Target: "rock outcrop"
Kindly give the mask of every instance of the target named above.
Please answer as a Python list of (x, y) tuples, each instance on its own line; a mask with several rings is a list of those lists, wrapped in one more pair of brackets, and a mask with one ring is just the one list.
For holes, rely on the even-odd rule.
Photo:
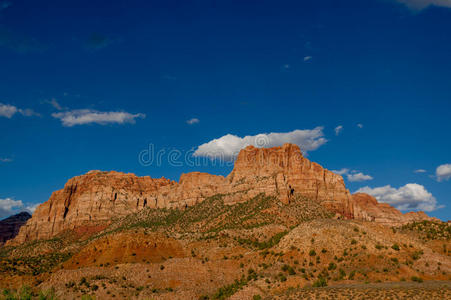
[(354, 219), (362, 220), (380, 223), (385, 225), (394, 226), (405, 224), (410, 222), (426, 220), (431, 220), (438, 221), (438, 219), (429, 217), (422, 211), (416, 212), (409, 212), (404, 214), (395, 208), (385, 203), (379, 203), (373, 196), (363, 193), (352, 194), (354, 211)]
[(14, 215), (0, 221), (0, 245), (1, 245), (5, 242), (13, 238), (18, 234), (20, 227), (24, 225), (31, 216), (28, 212), (21, 212), (21, 213)]
[(62, 190), (54, 192), (48, 201), (40, 205), (26, 225), (22, 227), (14, 242), (19, 243), (30, 240), (48, 238), (68, 229), (100, 222), (109, 223), (113, 218), (124, 216), (147, 207), (156, 208), (186, 208), (217, 194), (223, 194), (226, 204), (232, 204), (248, 200), (261, 193), (278, 197), (285, 204), (289, 203), (293, 197), (301, 196), (317, 202), (342, 218), (367, 220), (388, 224), (406, 223), (405, 220), (424, 219), (423, 215), (417, 213), (404, 215), (395, 209), (385, 204), (378, 204), (375, 199), (361, 194), (352, 196), (346, 187), (342, 177), (305, 158), (297, 145), (286, 144), (281, 147), (265, 148), (247, 147), (239, 153), (233, 171), (226, 177), (197, 172), (182, 174), (178, 183), (164, 178), (155, 179), (116, 172), (92, 171), (86, 174), (70, 179)]
[(132, 213), (147, 206), (154, 206), (150, 201), (151, 196), (163, 186), (176, 184), (166, 178), (154, 179), (147, 177), (138, 177), (133, 174), (126, 174), (114, 171), (110, 172), (91, 171), (86, 174), (70, 179), (62, 190), (55, 191), (48, 200), (37, 207), (32, 217), (20, 232), (15, 240), (19, 242), (37, 239), (49, 238), (65, 230), (95, 222), (109, 221), (113, 218)]

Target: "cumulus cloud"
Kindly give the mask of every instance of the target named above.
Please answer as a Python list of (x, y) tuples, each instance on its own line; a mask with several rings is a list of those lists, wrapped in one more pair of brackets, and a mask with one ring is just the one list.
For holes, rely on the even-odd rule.
[(413, 173), (426, 173), (427, 171), (423, 169), (418, 169), (413, 171), (415, 172)]
[(343, 128), (343, 127), (344, 126), (340, 125), (338, 126), (334, 129), (335, 133), (336, 136), (337, 134), (337, 136), (342, 132)]
[(347, 168), (344, 168), (340, 170), (332, 170), (332, 172), (333, 172), (340, 175), (346, 175), (348, 181), (353, 182), (357, 182), (371, 180), (373, 179), (373, 177), (369, 175), (364, 174), (361, 172), (355, 170), (351, 170)]
[(373, 179), (373, 177), (369, 175), (363, 174), (362, 172), (358, 172), (356, 173), (352, 173), (347, 175), (347, 179), (352, 182), (357, 182), (371, 180)]
[(414, 10), (421, 10), (430, 6), (434, 6), (445, 7), (451, 8), (451, 1), (449, 0), (396, 0), (396, 1), (404, 4), (408, 7)]
[(18, 113), (24, 116), (30, 117), (31, 116), (39, 116), (39, 114), (30, 109), (22, 109), (18, 108), (15, 106), (7, 104), (0, 103), (0, 117), (12, 118), (16, 113)]
[(233, 159), (238, 155), (239, 151), (247, 146), (252, 145), (256, 147), (271, 147), (280, 146), (286, 143), (291, 143), (299, 145), (304, 154), (317, 149), (328, 141), (324, 138), (323, 127), (317, 127), (310, 130), (296, 130), (285, 133), (266, 133), (250, 136), (240, 137), (232, 134), (228, 134), (201, 145), (195, 151), (194, 156), (208, 157), (213, 158), (221, 158), (229, 160)]
[(387, 203), (395, 207), (400, 210), (415, 210), (432, 211), (441, 207), (437, 205), (437, 202), (434, 196), (426, 190), (424, 186), (414, 183), (410, 183), (398, 188), (394, 188), (389, 185), (373, 188), (367, 186), (355, 191), (361, 193), (366, 193), (375, 197), (380, 202)]
[(451, 177), (451, 164), (444, 164), (437, 167), (436, 172), (436, 177), (439, 182), (442, 181), (446, 181), (450, 179)]
[(19, 209), (23, 207), (23, 204), (21, 200), (14, 200), (10, 198), (5, 198), (7, 199), (0, 199), (0, 219), (2, 219), (11, 215), (17, 209)]
[(5, 104), (0, 103), (0, 116), (3, 117), (10, 118), (15, 114), (16, 114), (18, 110), (17, 107), (11, 105)]
[(26, 211), (32, 214), (40, 203), (36, 204), (32, 204), (26, 205), (20, 200), (15, 200), (11, 198), (6, 198), (4, 199), (0, 199), (0, 219), (2, 219), (18, 213), (22, 211)]
[(25, 206), (25, 208), (23, 208), (31, 214), (33, 214), (36, 209), (40, 204), (41, 203), (36, 203), (38, 204), (33, 204)]
[(145, 114), (140, 113), (136, 114), (132, 114), (125, 112), (104, 112), (88, 109), (82, 109), (78, 110), (74, 110), (62, 112), (54, 113), (52, 115), (53, 117), (61, 120), (63, 126), (70, 127), (77, 125), (83, 125), (92, 123), (96, 123), (102, 125), (112, 124), (114, 123), (119, 124), (130, 123), (134, 124), (136, 118), (145, 118)]
[(356, 125), (358, 126), (356, 127), (363, 128), (363, 124), (360, 123)]
[(186, 121), (186, 123), (190, 125), (196, 124), (200, 122), (201, 121), (197, 118), (193, 118)]
[(331, 171), (339, 175), (344, 175), (349, 173), (351, 171), (348, 168), (344, 168), (340, 170), (333, 170)]

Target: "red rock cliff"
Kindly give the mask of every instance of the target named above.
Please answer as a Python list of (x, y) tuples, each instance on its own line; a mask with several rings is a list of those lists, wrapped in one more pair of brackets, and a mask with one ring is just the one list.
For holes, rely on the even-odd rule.
[(215, 194), (225, 194), (225, 201), (229, 204), (245, 201), (261, 193), (277, 196), (285, 204), (298, 195), (317, 201), (330, 210), (345, 218), (354, 218), (390, 224), (401, 223), (410, 220), (424, 218), (419, 214), (404, 215), (395, 209), (385, 204), (380, 204), (370, 196), (362, 194), (351, 196), (345, 185), (342, 177), (303, 157), (299, 147), (291, 144), (286, 144), (281, 147), (267, 148), (257, 148), (250, 146), (242, 150), (237, 157), (233, 171), (226, 177), (196, 172), (183, 174), (178, 183), (163, 178), (156, 179), (115, 172), (92, 171), (84, 175), (70, 179), (62, 190), (54, 192), (48, 201), (38, 207), (30, 220), (21, 229), (14, 242), (19, 243), (24, 241), (51, 237), (65, 230), (88, 224), (99, 222), (108, 222), (115, 217), (121, 217), (147, 207), (156, 208), (182, 208), (193, 205)]

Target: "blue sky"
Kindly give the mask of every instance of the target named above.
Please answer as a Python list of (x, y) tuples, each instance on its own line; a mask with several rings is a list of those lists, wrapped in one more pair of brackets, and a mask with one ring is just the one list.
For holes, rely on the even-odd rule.
[(93, 169), (114, 170), (177, 180), (181, 173), (197, 170), (226, 175), (232, 167), (207, 164), (196, 166), (169, 164), (166, 156), (160, 164), (142, 164), (137, 157), (151, 143), (155, 150), (175, 150), (200, 156), (220, 146), (212, 140), (231, 135), (219, 140), (222, 150), (233, 150), (263, 133), (290, 133), (286, 135), (265, 135), (262, 139), (271, 145), (289, 141), (311, 148), (307, 157), (329, 169), (342, 172), (351, 192), (362, 189), (400, 208), (428, 209), (430, 215), (450, 220), (451, 206), (451, 133), (451, 4), (443, 0), (241, 1), (5, 1), (0, 2), (0, 218), (47, 200), (52, 191), (62, 188), (67, 179)]

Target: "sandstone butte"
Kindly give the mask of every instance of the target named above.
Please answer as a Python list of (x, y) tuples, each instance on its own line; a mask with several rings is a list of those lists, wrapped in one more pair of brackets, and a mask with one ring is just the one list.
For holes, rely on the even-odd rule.
[(432, 219), (422, 212), (404, 214), (387, 204), (380, 203), (372, 196), (360, 193), (353, 195), (347, 190), (342, 177), (305, 158), (297, 145), (286, 144), (281, 147), (267, 148), (257, 148), (250, 146), (240, 151), (235, 163), (233, 171), (226, 177), (196, 172), (181, 175), (179, 182), (172, 181), (164, 178), (156, 179), (117, 172), (90, 171), (86, 174), (70, 179), (62, 190), (55, 191), (47, 201), (38, 206), (32, 217), (20, 230), (18, 235), (9, 243), (16, 244), (32, 240), (50, 238), (66, 230), (71, 230), (78, 227), (110, 222), (114, 218), (121, 217), (148, 207), (153, 208), (185, 208), (196, 204), (211, 196), (218, 194), (224, 194), (226, 204), (233, 204), (248, 200), (261, 193), (278, 197), (282, 205), (288, 203), (292, 197), (300, 195), (317, 202), (336, 214), (336, 218), (354, 219), (377, 222), (386, 225), (399, 225), (414, 221)]

